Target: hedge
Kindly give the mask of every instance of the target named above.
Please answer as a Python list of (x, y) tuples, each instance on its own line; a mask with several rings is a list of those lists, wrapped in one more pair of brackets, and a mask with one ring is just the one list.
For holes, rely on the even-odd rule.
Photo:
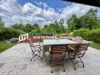
[(100, 29), (95, 29), (91, 30), (87, 29), (81, 29), (77, 30), (74, 30), (73, 34), (74, 32), (73, 36), (80, 36), (84, 38), (86, 40), (93, 41), (99, 43), (100, 43)]
[(13, 38), (18, 38), (19, 35), (25, 33), (21, 30), (10, 28), (0, 28), (0, 41), (1, 41), (12, 38), (15, 37)]
[(91, 41), (93, 40), (95, 42), (100, 43), (100, 29), (95, 29), (90, 31), (88, 36), (88, 40), (92, 40)]
[(78, 30), (74, 30), (73, 35), (74, 36), (80, 36), (87, 40), (88, 38), (89, 33), (89, 29), (82, 29), (82, 28)]

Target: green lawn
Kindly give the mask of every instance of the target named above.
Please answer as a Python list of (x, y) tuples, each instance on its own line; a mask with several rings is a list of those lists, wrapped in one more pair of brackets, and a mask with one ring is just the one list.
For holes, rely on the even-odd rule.
[(0, 42), (0, 53), (11, 47), (15, 45), (16, 44), (12, 43)]
[[(11, 47), (15, 45), (16, 44), (12, 43), (0, 42), (0, 53)], [(93, 42), (90, 46), (92, 47), (100, 50), (100, 43), (95, 43)]]
[(93, 42), (90, 46), (92, 47), (100, 50), (100, 43), (97, 43)]

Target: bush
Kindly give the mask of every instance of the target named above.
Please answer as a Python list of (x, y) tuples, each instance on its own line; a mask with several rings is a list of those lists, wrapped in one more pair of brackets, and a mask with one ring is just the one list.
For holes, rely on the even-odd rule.
[(69, 35), (72, 36), (74, 35), (74, 32), (70, 32)]
[(72, 35), (76, 36), (80, 36), (87, 40), (88, 38), (89, 33), (89, 29), (82, 29), (82, 28), (78, 30), (74, 30), (74, 34)]
[(69, 34), (67, 33), (61, 33), (58, 35), (63, 36), (67, 36)]
[(38, 35), (40, 31), (36, 29), (33, 30), (28, 34), (32, 36), (33, 34), (33, 36)]
[(25, 33), (21, 30), (10, 28), (0, 28), (0, 41), (1, 41), (12, 38), (15, 37), (13, 38), (18, 38), (19, 35)]
[(75, 33), (72, 35), (76, 36), (80, 36), (85, 39), (90, 41), (94, 41), (95, 42), (100, 43), (100, 29), (96, 29), (89, 31), (89, 29), (78, 29), (80, 30), (76, 30), (72, 33)]
[(100, 43), (100, 29), (96, 29), (92, 30), (89, 32), (88, 39), (89, 40), (99, 43)]

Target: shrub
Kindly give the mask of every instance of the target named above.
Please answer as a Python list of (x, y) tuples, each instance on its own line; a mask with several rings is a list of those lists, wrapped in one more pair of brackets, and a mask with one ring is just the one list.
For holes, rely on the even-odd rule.
[(100, 43), (100, 29), (94, 29), (90, 31), (88, 30), (90, 29), (78, 29), (80, 30), (76, 30), (72, 33), (74, 33), (74, 36), (80, 36), (87, 40), (92, 41), (99, 43)]
[(28, 34), (31, 35), (38, 35), (39, 34), (39, 30), (35, 29), (33, 30)]
[(87, 40), (88, 38), (89, 33), (89, 29), (82, 29), (82, 28), (78, 30), (74, 30), (73, 35), (76, 36), (80, 36)]
[(74, 32), (70, 32), (69, 35), (73, 36), (74, 34)]
[(67, 33), (61, 33), (58, 35), (63, 36), (67, 36), (69, 34)]
[(100, 43), (100, 29), (95, 29), (93, 30), (92, 30), (89, 32), (88, 39), (95, 42)]
[(25, 33), (21, 30), (10, 28), (0, 28), (0, 41), (12, 38), (13, 37), (17, 38), (19, 35)]

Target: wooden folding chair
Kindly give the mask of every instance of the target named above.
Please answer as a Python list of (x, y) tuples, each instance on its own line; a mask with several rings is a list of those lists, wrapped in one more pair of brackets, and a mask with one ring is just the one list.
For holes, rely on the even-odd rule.
[(53, 58), (60, 58), (61, 62), (61, 64), (55, 64), (51, 66), (51, 73), (53, 73), (52, 68), (54, 66), (58, 65), (63, 66), (64, 71), (65, 73), (64, 63), (64, 59), (66, 51), (66, 45), (52, 45), (52, 48), (50, 53), (51, 61), (51, 65), (53, 61)]
[(42, 50), (41, 45), (40, 47), (40, 43), (39, 45), (35, 45), (34, 46), (33, 41), (30, 37), (29, 39), (29, 43), (32, 53), (32, 55), (31, 62), (33, 58), (37, 56), (38, 57), (42, 59), (40, 55)]
[(75, 59), (78, 58), (80, 59), (80, 64), (81, 62), (84, 68), (84, 64), (81, 58), (84, 56), (87, 50), (89, 45), (91, 44), (89, 43), (84, 44), (80, 43), (82, 44), (77, 44), (75, 48), (73, 48), (69, 46), (68, 46), (70, 50), (68, 50), (68, 54), (69, 58), (73, 64), (74, 66), (75, 71), (76, 69), (76, 68), (75, 64), (79, 62), (79, 61), (74, 62)]

